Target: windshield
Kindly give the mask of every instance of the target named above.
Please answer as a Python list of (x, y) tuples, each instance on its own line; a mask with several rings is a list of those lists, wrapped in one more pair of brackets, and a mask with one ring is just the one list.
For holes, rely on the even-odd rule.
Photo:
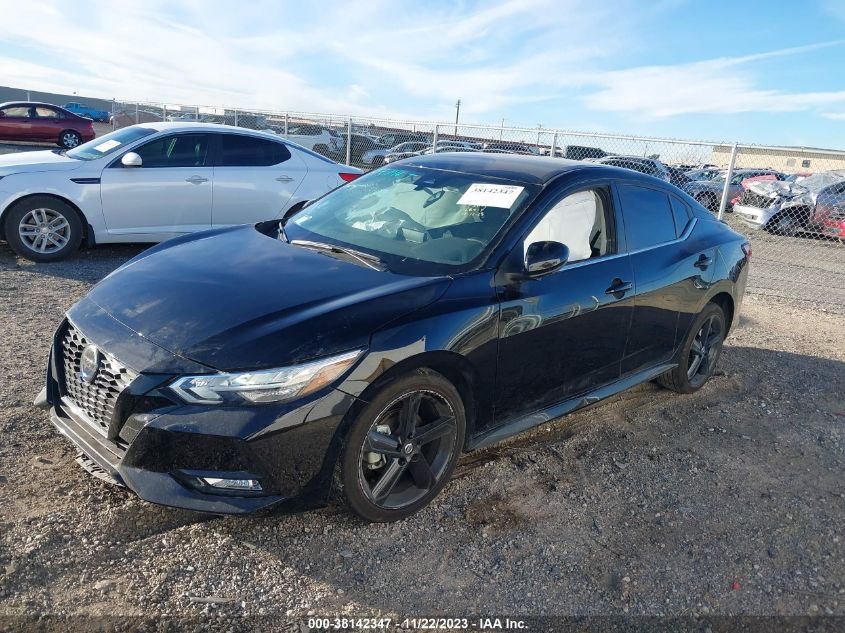
[(138, 126), (131, 126), (114, 131), (67, 151), (66, 155), (72, 158), (82, 160), (94, 160), (115, 152), (128, 144), (152, 134), (157, 130)]
[(395, 168), (382, 168), (353, 181), (318, 200), (291, 218), (285, 228), (290, 240), (308, 240), (350, 247), (377, 255), (391, 270), (413, 274), (441, 274), (455, 272), (477, 261), (506, 223), (517, 214), (537, 191), (536, 187), (475, 175), (404, 166)]

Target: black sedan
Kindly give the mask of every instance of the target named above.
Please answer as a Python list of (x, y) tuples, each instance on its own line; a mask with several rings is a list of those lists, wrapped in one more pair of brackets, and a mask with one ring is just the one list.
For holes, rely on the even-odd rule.
[(367, 521), (402, 519), (426, 505), (447, 482), (459, 456), (652, 379), (681, 394), (698, 390), (712, 375), (725, 338), (738, 319), (751, 253), (748, 242), (671, 184), (626, 169), (540, 157), (450, 153), (411, 158), (371, 172), (278, 221), (219, 229), (178, 238), (147, 250), (104, 279), (70, 310), (54, 336), (46, 386), (37, 403), (50, 409), (52, 421), (81, 451), (80, 463), (99, 477), (125, 486), (150, 502), (215, 513), (246, 513), (271, 506), (300, 507), (338, 498)]

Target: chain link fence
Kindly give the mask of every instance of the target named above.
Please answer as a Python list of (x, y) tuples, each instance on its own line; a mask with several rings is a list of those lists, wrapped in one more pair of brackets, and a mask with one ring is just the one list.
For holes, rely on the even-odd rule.
[(297, 112), (278, 112), (183, 105), (154, 104), (116, 101), (112, 103), (112, 128), (156, 121), (195, 121), (225, 124), (274, 133), (339, 162), (368, 170), (414, 155), (436, 152), (469, 152), (537, 155), (615, 165), (652, 175), (675, 184), (732, 227), (750, 237), (754, 252), (748, 291), (820, 303), (838, 310), (845, 310), (845, 152), (805, 148), (760, 146), (627, 136), (548, 129), (395, 120)]

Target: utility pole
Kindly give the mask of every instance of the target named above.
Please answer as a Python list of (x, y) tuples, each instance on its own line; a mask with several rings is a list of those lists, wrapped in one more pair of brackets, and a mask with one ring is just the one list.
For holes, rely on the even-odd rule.
[(454, 135), (457, 140), (458, 137), (458, 129), (459, 115), (461, 103), (461, 99), (458, 99), (456, 103), (456, 111), (455, 128)]

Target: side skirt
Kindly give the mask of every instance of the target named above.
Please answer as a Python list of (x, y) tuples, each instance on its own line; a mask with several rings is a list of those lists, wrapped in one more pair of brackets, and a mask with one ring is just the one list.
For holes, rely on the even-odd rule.
[(677, 367), (677, 363), (672, 362), (659, 365), (636, 373), (597, 389), (587, 394), (561, 402), (546, 408), (512, 420), (488, 432), (471, 439), (468, 445), (468, 450), (474, 450), (486, 447), (504, 440), (512, 436), (548, 422), (617, 394), (641, 383), (649, 381), (666, 372)]

